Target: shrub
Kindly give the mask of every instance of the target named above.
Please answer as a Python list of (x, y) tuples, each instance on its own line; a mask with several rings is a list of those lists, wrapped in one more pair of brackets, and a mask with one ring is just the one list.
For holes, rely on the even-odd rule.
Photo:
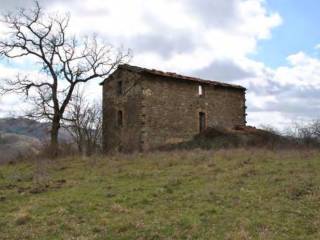
[(252, 127), (248, 127), (238, 126), (233, 129), (229, 129), (218, 127), (211, 127), (207, 129), (201, 133), (195, 136), (191, 141), (183, 142), (178, 144), (172, 145), (168, 145), (161, 148), (165, 150), (180, 149), (193, 149), (197, 148), (204, 149), (213, 149), (230, 148), (253, 147), (266, 148), (270, 149), (287, 147), (292, 147), (296, 146), (296, 142), (286, 137), (282, 136), (274, 130), (259, 129)]

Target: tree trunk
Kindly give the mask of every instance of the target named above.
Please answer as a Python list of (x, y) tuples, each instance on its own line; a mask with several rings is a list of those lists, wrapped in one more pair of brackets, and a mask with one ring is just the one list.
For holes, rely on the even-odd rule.
[(54, 118), (56, 119), (53, 119), (51, 131), (50, 151), (50, 153), (51, 157), (55, 158), (57, 157), (59, 152), (59, 148), (58, 135), (60, 127), (60, 122), (58, 118)]
[(86, 154), (87, 156), (91, 156), (93, 153), (93, 148), (91, 143), (89, 139), (88, 138), (87, 142), (86, 146), (87, 144)]
[(78, 151), (81, 156), (83, 153), (83, 149), (82, 142), (80, 139), (77, 144), (78, 146)]
[(84, 151), (84, 141), (82, 136), (79, 130), (79, 135), (78, 146), (78, 150), (80, 155), (83, 155)]

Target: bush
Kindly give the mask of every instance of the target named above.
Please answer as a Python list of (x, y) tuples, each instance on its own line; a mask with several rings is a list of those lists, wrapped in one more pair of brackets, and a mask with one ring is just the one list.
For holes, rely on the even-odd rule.
[(308, 123), (295, 123), (292, 125), (294, 126), (286, 130), (286, 136), (292, 139), (294, 139), (301, 145), (303, 145), (309, 147), (314, 147), (319, 148), (320, 146), (320, 120), (315, 120)]
[(238, 126), (232, 129), (228, 129), (219, 127), (211, 127), (207, 129), (201, 133), (195, 136), (192, 140), (185, 142), (173, 145), (168, 145), (160, 148), (164, 150), (181, 149), (193, 149), (197, 148), (206, 149), (237, 148), (242, 147), (255, 147), (272, 149), (277, 148), (289, 147), (293, 147), (297, 145), (296, 141), (293, 140), (286, 137), (282, 136), (274, 130), (273, 131), (251, 127)]

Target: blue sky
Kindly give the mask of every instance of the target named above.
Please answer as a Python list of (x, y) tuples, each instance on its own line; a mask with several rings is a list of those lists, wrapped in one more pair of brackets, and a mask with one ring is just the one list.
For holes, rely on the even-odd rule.
[(257, 53), (252, 55), (254, 59), (261, 61), (271, 67), (278, 67), (287, 64), (286, 57), (291, 54), (296, 52), (303, 51), (311, 55), (318, 55), (314, 47), (320, 43), (320, 33), (319, 28), (320, 16), (319, 12), (320, 6), (320, 2), (315, 0), (267, 0), (266, 6), (269, 10), (278, 12), (282, 18), (282, 25), (274, 29), (273, 30), (271, 38), (260, 42), (257, 49)]

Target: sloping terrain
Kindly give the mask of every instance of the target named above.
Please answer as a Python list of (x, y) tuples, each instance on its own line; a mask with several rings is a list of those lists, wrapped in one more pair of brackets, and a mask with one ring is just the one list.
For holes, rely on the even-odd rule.
[(83, 159), (73, 158), (62, 159), (55, 162), (48, 162), (43, 159), (36, 163), (21, 163), (14, 165), (0, 166), (0, 240), (30, 239), (34, 240), (77, 239), (200, 239), (245, 240), (250, 239), (271, 240), (275, 239), (320, 240), (320, 153), (315, 151), (296, 151), (242, 150), (233, 150), (205, 151), (199, 150), (162, 152), (158, 153)]
[[(30, 137), (35, 138), (42, 141), (44, 140), (48, 140), (50, 135), (50, 123), (44, 122), (40, 122), (33, 120), (25, 118), (2, 118), (4, 119), (0, 119), (0, 132), (6, 133), (10, 133), (27, 136)], [(65, 130), (61, 129), (59, 133), (59, 137), (61, 141), (70, 141), (70, 137), (69, 133)]]
[[(36, 121), (24, 118), (4, 118), (0, 120), (0, 164), (6, 162), (26, 159), (31, 158), (40, 151), (41, 147), (49, 141), (50, 133), (50, 124)], [(61, 128), (59, 135), (60, 141), (65, 142), (70, 142), (71, 140), (70, 134), (65, 130)]]
[(233, 129), (228, 129), (216, 127), (212, 127), (207, 129), (201, 133), (195, 136), (192, 140), (184, 142), (178, 144), (168, 145), (160, 148), (164, 150), (185, 149), (194, 149), (198, 148), (205, 149), (220, 149), (250, 147), (254, 147), (271, 149), (284, 148), (291, 148), (298, 147), (297, 143), (294, 139), (282, 136), (277, 133), (252, 127), (236, 127)]
[(16, 134), (8, 133), (1, 133), (0, 142), (0, 164), (12, 161), (22, 160), (34, 157), (37, 153), (38, 154), (42, 146), (40, 141), (36, 138)]
[(41, 123), (34, 120), (32, 120), (24, 118), (2, 118), (4, 119), (0, 119), (0, 132), (16, 134), (17, 135), (22, 135), (34, 138), (41, 140), (47, 139), (47, 138), (49, 134), (49, 125), (46, 123)]

